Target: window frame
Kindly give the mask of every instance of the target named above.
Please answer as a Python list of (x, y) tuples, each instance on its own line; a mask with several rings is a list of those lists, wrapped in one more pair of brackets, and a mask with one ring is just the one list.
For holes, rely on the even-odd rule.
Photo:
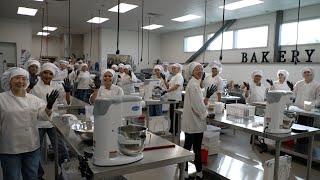
[[(192, 53), (197, 52), (197, 50), (195, 51), (185, 51), (185, 39), (190, 37), (201, 36), (202, 36), (202, 40), (203, 41), (203, 34), (194, 34), (196, 35), (192, 35), (184, 36), (183, 41), (183, 52), (186, 53)], [(203, 42), (202, 43), (202, 46), (200, 48), (202, 47), (205, 42)]]
[[(236, 30), (228, 30), (223, 32), (228, 32), (232, 31), (233, 36), (232, 40), (233, 38), (232, 43), (232, 48), (230, 49), (223, 49), (223, 51), (233, 50), (234, 48), (234, 31)], [(209, 35), (217, 33), (215, 32), (209, 32), (207, 33), (206, 34), (206, 41), (210, 40), (209, 39), (209, 37), (208, 39)], [(207, 47), (208, 48), (205, 50), (209, 51), (220, 51), (221, 50), (221, 46), (220, 45), (220, 49), (216, 50), (210, 50), (209, 47), (211, 44)]]
[[(251, 49), (264, 48), (268, 48), (269, 46), (269, 40), (270, 28), (270, 24), (260, 24), (262, 25), (254, 26), (250, 26), (248, 27), (235, 30), (234, 31), (234, 49), (239, 50), (244, 49), (248, 49), (253, 48)], [(265, 25), (268, 29), (267, 34), (267, 39), (266, 46), (257, 46), (242, 48), (238, 48), (237, 49), (236, 44), (238, 40), (237, 38), (238, 36), (238, 31), (241, 30), (250, 29), (254, 28), (265, 27)]]

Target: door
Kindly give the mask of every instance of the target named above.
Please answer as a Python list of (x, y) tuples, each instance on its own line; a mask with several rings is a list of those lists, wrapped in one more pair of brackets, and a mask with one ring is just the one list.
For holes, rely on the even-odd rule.
[(8, 68), (6, 67), (11, 67), (16, 66), (17, 62), (16, 47), (16, 43), (12, 43), (0, 42), (0, 73), (2, 76), (3, 72)]

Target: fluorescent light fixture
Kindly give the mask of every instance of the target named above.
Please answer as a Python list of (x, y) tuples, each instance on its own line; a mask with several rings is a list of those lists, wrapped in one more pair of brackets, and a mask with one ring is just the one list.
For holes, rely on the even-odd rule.
[(163, 25), (152, 24), (147, 26), (142, 27), (143, 29), (152, 30), (163, 27)]
[(200, 18), (202, 16), (192, 15), (194, 14), (191, 14), (187, 15), (179, 17), (172, 19), (170, 19), (174, 21), (183, 22), (188, 21)]
[(22, 15), (35, 16), (35, 14), (36, 14), (38, 10), (36, 9), (29, 8), (23, 7), (19, 7), (17, 13), (18, 14)]
[(56, 27), (54, 27), (46, 26), (42, 29), (48, 31), (54, 31), (58, 28)]
[[(128, 4), (126, 3), (120, 3), (120, 8), (119, 12), (122, 13), (124, 13), (138, 7), (137, 5)], [(118, 12), (118, 5), (117, 5), (112, 8), (107, 11), (115, 12)]]
[[(234, 10), (246, 7), (251, 6), (262, 3), (264, 2), (260, 0), (242, 0), (240, 1), (239, 1), (225, 5), (225, 9), (228, 10)], [(222, 9), (223, 9), (223, 5), (221, 6), (218, 7)]]
[(45, 32), (38, 32), (37, 35), (43, 36), (47, 36), (51, 33)]
[(104, 22), (110, 19), (106, 18), (100, 17), (95, 17), (87, 21), (89, 23), (94, 23), (99, 24)]
[(43, 2), (43, 0), (33, 0), (35, 1), (39, 1)]

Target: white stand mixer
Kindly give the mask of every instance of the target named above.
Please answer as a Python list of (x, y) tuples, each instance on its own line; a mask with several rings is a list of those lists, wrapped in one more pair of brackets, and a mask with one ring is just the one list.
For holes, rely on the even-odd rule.
[[(267, 98), (266, 111), (264, 120), (264, 124), (265, 132), (270, 133), (277, 133), (275, 134), (284, 133), (289, 133), (291, 132), (291, 128), (290, 128), (295, 119), (295, 117), (286, 115), (286, 113), (284, 113), (285, 108), (291, 104), (292, 104), (293, 94), (291, 91), (285, 91), (275, 90), (273, 91), (269, 91), (266, 96)], [(284, 125), (284, 120), (287, 124), (287, 122), (291, 123), (291, 125)]]
[(93, 164), (100, 166), (111, 166), (127, 164), (135, 162), (140, 160), (144, 157), (142, 152), (134, 156), (130, 156), (124, 155), (119, 152), (118, 145), (118, 129), (121, 125), (121, 117), (135, 117), (141, 115), (142, 111), (141, 105), (142, 101), (141, 97), (135, 96), (125, 95), (123, 96), (114, 97), (106, 98), (96, 98), (93, 112), (95, 121), (94, 122), (94, 127), (95, 127), (93, 139), (94, 139), (94, 143)]

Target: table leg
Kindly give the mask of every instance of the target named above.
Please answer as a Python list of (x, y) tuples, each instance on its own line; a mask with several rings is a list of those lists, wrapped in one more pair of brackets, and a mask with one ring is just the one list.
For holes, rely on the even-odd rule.
[(186, 163), (187, 162), (182, 162), (184, 163), (179, 163), (178, 165), (180, 170), (179, 171), (179, 180), (184, 180), (185, 178), (184, 179), (184, 174)]
[(274, 178), (272, 179), (277, 180), (278, 180), (279, 174), (279, 161), (280, 153), (281, 145), (281, 141), (279, 140), (277, 140), (275, 146), (275, 158), (274, 173)]
[(58, 173), (59, 175), (58, 170), (59, 167), (58, 162), (58, 154), (59, 156), (58, 151), (58, 139), (57, 130), (58, 129), (54, 128), (54, 135), (55, 143), (56, 145), (54, 150), (55, 158), (55, 179), (58, 179)]
[(146, 104), (147, 110), (145, 121), (145, 125), (149, 130), (149, 125), (150, 115), (149, 111), (150, 109), (149, 105)]
[[(173, 115), (173, 119), (174, 123), (173, 124), (173, 128), (172, 141), (174, 143), (176, 143), (176, 138), (175, 125), (176, 118), (176, 114), (174, 111)], [(170, 107), (171, 109), (171, 106)]]
[(310, 178), (311, 171), (312, 165), (312, 157), (313, 149), (314, 135), (312, 136), (310, 136), (309, 139), (308, 155), (307, 170), (307, 178), (305, 179), (309, 180)]
[(252, 151), (254, 151), (255, 141), (255, 135), (252, 135), (251, 138), (252, 138), (251, 141)]

